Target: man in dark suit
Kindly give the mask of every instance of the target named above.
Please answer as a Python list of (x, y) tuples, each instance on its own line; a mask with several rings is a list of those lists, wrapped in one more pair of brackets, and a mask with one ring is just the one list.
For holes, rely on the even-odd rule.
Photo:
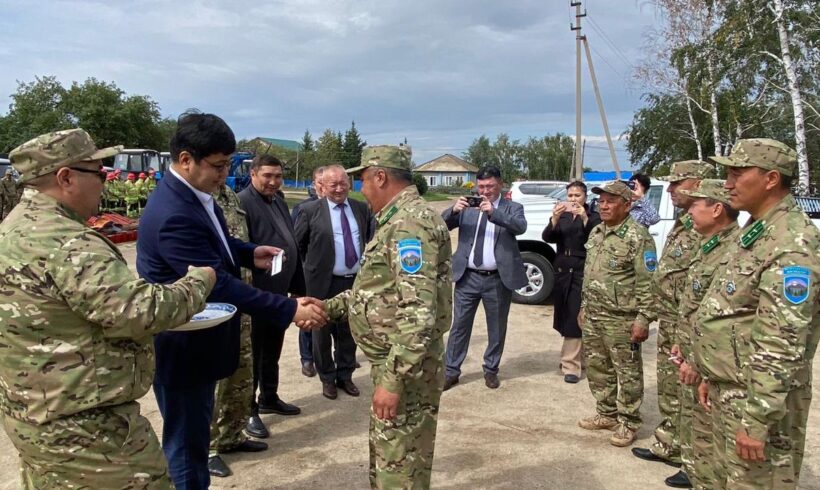
[(480, 300), (483, 304), (487, 321), (488, 345), (484, 355), (483, 371), (487, 387), (494, 389), (499, 387), (498, 370), (504, 346), (512, 291), (525, 286), (528, 282), (515, 236), (525, 232), (527, 224), (521, 204), (504, 199), (500, 196), (503, 183), (499, 168), (491, 166), (479, 170), (477, 174), (477, 190), (481, 198), (480, 206), (470, 207), (467, 197), (461, 197), (454, 206), (444, 211), (442, 215), (449, 229), (459, 228), (459, 241), (457, 250), (453, 257), (453, 280), (455, 284), (454, 315), (446, 351), (445, 391), (458, 383), (462, 364), (466, 356), (475, 315)]
[[(257, 269), (270, 269), (272, 257), (280, 252), (276, 248), (244, 242), (229, 236), (221, 209), (215, 203), (212, 195), (225, 180), (230, 165), (229, 156), (235, 149), (234, 134), (223, 120), (212, 114), (188, 113), (180, 117), (177, 129), (170, 143), (173, 164), (153, 193), (141, 219), (137, 247), (137, 268), (139, 275), (151, 283), (170, 283), (185, 275), (189, 264), (214, 267), (218, 280), (207, 301), (231, 303), (242, 312), (271, 317), (271, 329), (283, 330), (293, 321), (305, 329), (322, 324), (326, 318), (315, 301), (307, 298), (297, 301), (256, 289), (242, 282), (239, 276), (240, 266)], [(212, 416), (216, 381), (233, 373), (238, 364), (240, 314), (214, 328), (185, 332), (163, 332), (155, 336), (156, 372), (153, 387), (163, 420), (162, 445), (176, 489), (206, 489), (210, 481), (208, 467), (209, 428)]]
[[(273, 276), (268, 272), (257, 270), (253, 272), (253, 286), (263, 290), (282, 295), (292, 293), (299, 296), (304, 295), (304, 277), (289, 210), (280, 193), (284, 175), (282, 162), (274, 155), (256, 155), (251, 166), (251, 184), (237, 195), (246, 214), (249, 236), (252, 242), (281, 249), (284, 254), (281, 272)], [(252, 401), (252, 415), (245, 430), (252, 435), (266, 432), (266, 428), (259, 418), (259, 414), (276, 413), (282, 415), (296, 415), (302, 412), (299, 408), (280, 399), (278, 395), (279, 375), (279, 361), (283, 347), (285, 330), (270, 328), (274, 319), (267, 315), (253, 315), (252, 319), (253, 375), (254, 394), (259, 389), (258, 399)]]
[[(326, 166), (322, 178), (322, 186), (326, 197), (304, 205), (296, 224), (296, 238), (303, 260), (308, 295), (322, 299), (330, 298), (352, 287), (353, 282), (360, 267), (359, 259), (366, 244), (372, 236), (374, 226), (372, 215), (365, 203), (349, 199), (350, 180), (343, 167), (336, 165)], [(313, 334), (314, 359), (322, 384), (322, 393), (326, 398), (337, 399), (337, 386), (352, 396), (359, 396), (359, 390), (352, 381), (352, 374), (355, 368), (355, 357), (356, 345), (352, 337), (347, 318)], [(332, 348), (335, 342), (335, 361)]]
[[(312, 333), (309, 331), (299, 331), (299, 348), (302, 374), (307, 377), (314, 377), (316, 374), (316, 370), (312, 351), (313, 347)], [(302, 207), (306, 204), (315, 201), (324, 197), (322, 185), (322, 177), (325, 167), (321, 166), (313, 170), (313, 182), (312, 187), (308, 191), (309, 197), (293, 206), (291, 214), (292, 221), (295, 226)]]

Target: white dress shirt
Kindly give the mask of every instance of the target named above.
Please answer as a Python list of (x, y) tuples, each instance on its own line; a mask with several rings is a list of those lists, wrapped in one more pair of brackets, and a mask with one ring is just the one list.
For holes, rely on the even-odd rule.
[[(475, 244), (477, 241), (480, 221), (483, 213), (479, 212), (479, 219), (476, 224), (476, 233), (474, 239), (474, 245), (469, 257), (468, 266), (473, 269), (491, 271), (497, 270), (497, 265), (494, 253), (495, 241), (495, 233), (496, 225), (487, 219), (487, 223), (484, 234), (483, 252), (483, 263), (481, 267), (476, 267), (474, 262)], [(501, 197), (501, 195), (492, 203), (494, 210), (498, 208)]]
[[(334, 249), (335, 255), (333, 271), (333, 275), (343, 276), (357, 273), (360, 267), (359, 260), (352, 268), (348, 268), (345, 263), (345, 257), (344, 238), (341, 221), (341, 210), (338, 204), (326, 198), (330, 213), (332, 228), (334, 239)], [(350, 226), (354, 245), (357, 257), (361, 258), (360, 235), (360, 231), (348, 199), (344, 200), (344, 210)]]
[(218, 219), (215, 213), (214, 206), (214, 199), (212, 195), (199, 190), (194, 187), (182, 177), (171, 167), (169, 169), (172, 174), (190, 189), (191, 189), (206, 211), (212, 222), (233, 264), (234, 262), (231, 251)]

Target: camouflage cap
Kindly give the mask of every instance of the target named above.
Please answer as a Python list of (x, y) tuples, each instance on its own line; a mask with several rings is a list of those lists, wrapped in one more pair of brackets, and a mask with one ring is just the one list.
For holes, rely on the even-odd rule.
[(699, 160), (687, 160), (683, 161), (673, 162), (671, 168), (669, 175), (664, 177), (657, 177), (658, 180), (673, 182), (677, 182), (688, 179), (712, 179), (716, 177), (715, 167), (707, 162)]
[(623, 198), (627, 201), (631, 201), (633, 195), (631, 190), (625, 182), (618, 180), (607, 183), (601, 187), (593, 187), (592, 192), (599, 195), (603, 193), (612, 194)]
[(717, 179), (703, 179), (695, 190), (678, 190), (682, 194), (694, 198), (707, 198), (715, 200), (725, 204), (730, 205), (730, 197), (728, 192), (724, 186), (726, 181)]
[(722, 165), (732, 167), (756, 167), (768, 170), (775, 170), (786, 176), (794, 176), (797, 159), (797, 153), (787, 145), (776, 140), (765, 138), (756, 138), (754, 139), (742, 139), (737, 141), (728, 157), (716, 156), (708, 157), (713, 161)]
[(98, 160), (115, 155), (121, 151), (123, 147), (119, 146), (102, 149), (97, 149), (89, 134), (83, 129), (73, 129), (53, 132), (41, 135), (15, 148), (9, 155), (12, 165), (20, 174), (20, 182), (25, 183), (37, 177), (51, 173), (61, 168), (77, 162)]
[(398, 169), (411, 170), (412, 166), (411, 160), (412, 152), (409, 146), (403, 145), (380, 145), (364, 147), (362, 153), (360, 166), (345, 170), (349, 174), (356, 174), (370, 167), (394, 168)]

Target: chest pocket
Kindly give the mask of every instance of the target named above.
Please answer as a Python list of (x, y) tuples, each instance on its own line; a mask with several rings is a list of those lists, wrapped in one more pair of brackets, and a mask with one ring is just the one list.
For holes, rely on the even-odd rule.
[(631, 268), (631, 256), (628, 248), (614, 247), (610, 247), (605, 250), (601, 257), (602, 263), (607, 270), (619, 272), (627, 270)]

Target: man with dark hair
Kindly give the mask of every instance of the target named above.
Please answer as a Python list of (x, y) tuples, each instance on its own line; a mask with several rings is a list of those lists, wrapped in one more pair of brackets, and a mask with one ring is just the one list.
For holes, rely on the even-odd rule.
[[(158, 185), (143, 214), (137, 246), (137, 269), (141, 277), (152, 283), (168, 283), (184, 275), (189, 264), (212, 266), (218, 279), (208, 301), (234, 304), (240, 312), (268, 316), (272, 329), (285, 330), (293, 320), (301, 328), (313, 328), (324, 323), (327, 318), (312, 298), (290, 299), (253, 288), (240, 280), (240, 267), (269, 270), (274, 256), (282, 251), (275, 248), (242, 241), (229, 235), (221, 208), (215, 203), (213, 195), (224, 182), (230, 164), (229, 155), (235, 151), (235, 139), (232, 131), (222, 119), (212, 114), (187, 113), (181, 117), (170, 144), (173, 163)], [(177, 488), (206, 489), (210, 481), (208, 466), (210, 424), (213, 414), (216, 381), (232, 374), (238, 367), (240, 339), (240, 315), (235, 315), (231, 320), (210, 328), (183, 332), (162, 332), (154, 337), (157, 369), (153, 387), (163, 420), (162, 441), (171, 476)]]
[[(292, 293), (299, 296), (304, 295), (304, 281), (301, 261), (295, 238), (293, 225), (287, 205), (280, 194), (284, 175), (283, 163), (273, 155), (265, 154), (255, 156), (250, 170), (251, 184), (238, 194), (247, 218), (249, 237), (252, 242), (281, 249), (284, 255), (281, 272), (273, 276), (268, 272), (257, 270), (253, 271), (253, 285), (260, 289), (282, 295)], [(272, 328), (272, 319), (267, 315), (257, 315), (252, 318), (253, 368), (254, 393), (259, 390), (258, 400), (254, 399), (252, 405), (253, 411), (246, 428), (248, 433), (257, 437), (266, 436), (268, 432), (258, 415), (273, 413), (284, 415), (298, 415), (301, 409), (282, 400), (278, 396), (279, 376), (279, 363), (284, 341), (285, 330)]]
[(479, 206), (471, 207), (467, 198), (463, 196), (450, 208), (443, 212), (442, 217), (450, 230), (459, 227), (459, 245), (453, 257), (453, 279), (455, 283), (455, 293), (453, 323), (447, 344), (445, 391), (458, 383), (462, 365), (467, 353), (474, 319), (479, 302), (483, 303), (487, 321), (488, 345), (485, 351), (483, 368), (486, 386), (494, 390), (500, 386), (498, 376), (499, 366), (504, 347), (508, 317), (513, 290), (523, 287), (528, 282), (515, 236), (526, 232), (527, 223), (522, 205), (501, 197), (502, 181), (500, 170), (492, 165), (478, 170), (476, 190), (482, 199)]
[(628, 184), (632, 192), (632, 205), (630, 209), (630, 214), (635, 221), (647, 228), (659, 222), (661, 218), (654, 206), (648, 199), (647, 194), (651, 185), (650, 177), (640, 173), (635, 173), (629, 179)]
[(820, 233), (790, 194), (786, 179), (795, 175), (797, 156), (794, 150), (775, 140), (762, 138), (738, 140), (729, 156), (709, 158), (727, 168), (726, 185), (733, 208), (748, 212), (752, 217), (731, 243), (719, 264), (695, 319), (694, 355), (697, 372), (707, 380), (698, 387), (700, 403), (711, 412), (715, 446), (715, 488), (739, 488), (792, 489), (797, 488), (804, 454), (807, 419), (811, 402), (813, 361), (820, 338), (820, 296), (817, 285), (820, 280)]

